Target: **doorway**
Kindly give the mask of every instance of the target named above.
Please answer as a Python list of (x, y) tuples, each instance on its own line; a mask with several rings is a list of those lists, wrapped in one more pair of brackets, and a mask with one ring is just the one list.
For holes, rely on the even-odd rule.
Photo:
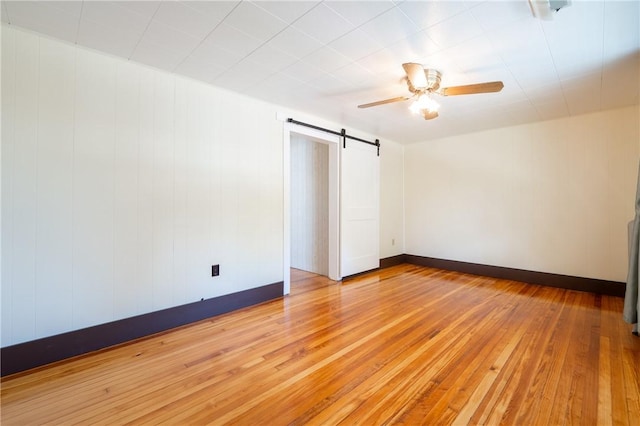
[(298, 134), (293, 134), (290, 143), (290, 154), (291, 158), (290, 167), (290, 197), (291, 255), (290, 259), (292, 268), (325, 276), (329, 276), (328, 255), (328, 239), (329, 235), (328, 218), (328, 194), (329, 174), (328, 170), (329, 156), (329, 146), (325, 143), (317, 142)]
[[(374, 143), (340, 133), (305, 124), (301, 125), (288, 121), (284, 123), (283, 134), (283, 222), (284, 227), (283, 260), (284, 294), (290, 294), (291, 287), (291, 139), (297, 135), (328, 146), (328, 245), (328, 278), (339, 282), (343, 277), (379, 268), (379, 174), (380, 162), (378, 141)], [(346, 144), (347, 138), (353, 142)]]
[[(284, 171), (284, 248), (283, 258), (284, 294), (289, 294), (291, 289), (290, 267), (295, 266), (292, 262), (292, 226), (297, 223), (307, 223), (307, 236), (302, 237), (308, 241), (302, 244), (313, 244), (313, 232), (314, 225), (309, 223), (315, 219), (296, 218), (292, 217), (292, 151), (297, 160), (305, 156), (312, 161), (325, 161), (326, 172), (316, 176), (317, 182), (310, 185), (327, 186), (319, 192), (326, 192), (326, 201), (322, 203), (324, 212), (314, 209), (312, 214), (316, 216), (323, 216), (322, 220), (326, 225), (319, 224), (315, 229), (325, 227), (322, 247), (316, 247), (310, 251), (322, 249), (323, 253), (317, 257), (316, 262), (323, 262), (326, 273), (318, 272), (335, 281), (340, 281), (339, 226), (340, 215), (339, 206), (339, 186), (340, 182), (339, 173), (339, 137), (334, 135), (290, 123), (285, 123), (283, 139), (284, 143), (283, 167)], [(292, 149), (292, 145), (301, 143), (320, 144), (296, 146)], [(293, 187), (299, 189), (301, 182), (296, 182)], [(324, 156), (326, 152), (326, 160), (320, 160), (316, 157)], [(315, 152), (308, 152), (315, 146)], [(300, 262), (297, 257), (293, 263)]]

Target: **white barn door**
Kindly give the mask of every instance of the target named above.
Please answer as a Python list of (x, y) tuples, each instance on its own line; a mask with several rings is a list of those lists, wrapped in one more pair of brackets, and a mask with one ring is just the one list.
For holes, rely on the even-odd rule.
[(345, 277), (379, 267), (379, 159), (376, 146), (347, 139), (345, 148), (341, 150), (341, 210), (340, 230), (341, 276)]

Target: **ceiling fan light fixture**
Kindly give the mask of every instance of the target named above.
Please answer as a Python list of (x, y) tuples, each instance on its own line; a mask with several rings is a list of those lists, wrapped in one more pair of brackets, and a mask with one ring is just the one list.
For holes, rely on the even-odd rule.
[(418, 97), (409, 107), (412, 113), (416, 114), (420, 113), (424, 111), (428, 111), (430, 113), (434, 113), (438, 111), (441, 106), (427, 94), (422, 92)]

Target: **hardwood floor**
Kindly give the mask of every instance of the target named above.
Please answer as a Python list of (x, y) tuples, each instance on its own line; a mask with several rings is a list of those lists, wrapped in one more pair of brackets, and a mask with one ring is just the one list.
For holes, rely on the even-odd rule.
[(221, 316), (123, 346), (7, 378), (2, 380), (2, 424), (208, 424), (275, 425), (284, 424), (476, 424), (551, 425), (640, 424), (640, 338), (633, 336), (621, 316), (623, 299), (442, 271), (410, 265), (400, 265), (338, 284), (302, 271), (293, 271), (291, 296)]

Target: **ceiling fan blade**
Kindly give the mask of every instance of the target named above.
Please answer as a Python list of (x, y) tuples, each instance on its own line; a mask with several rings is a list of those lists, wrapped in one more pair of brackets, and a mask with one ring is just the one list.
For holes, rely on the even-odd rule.
[(423, 116), (425, 120), (428, 120), (437, 118), (439, 115), (437, 111), (431, 112), (427, 111), (429, 110), (424, 110), (422, 113)]
[(502, 81), (493, 81), (495, 82), (490, 82), (466, 85), (448, 87), (444, 88), (437, 92), (442, 95), (447, 96), (463, 95), (472, 94), (488, 93), (497, 92), (501, 91), (504, 85)]
[(358, 105), (358, 108), (367, 108), (385, 104), (403, 101), (410, 99), (406, 97), (395, 97), (397, 98), (393, 98), (374, 102), (360, 105)]
[(425, 75), (425, 70), (421, 64), (413, 63), (405, 63), (402, 65), (409, 81), (414, 88), (419, 89), (425, 89), (428, 85), (427, 79)]

